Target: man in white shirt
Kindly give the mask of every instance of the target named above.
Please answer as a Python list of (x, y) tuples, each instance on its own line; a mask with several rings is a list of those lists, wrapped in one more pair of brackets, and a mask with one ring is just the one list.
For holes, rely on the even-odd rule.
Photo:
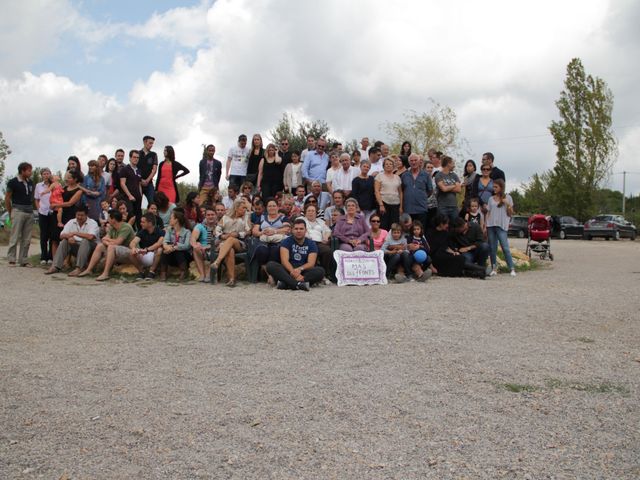
[(69, 273), (69, 276), (77, 276), (86, 267), (99, 239), (99, 226), (96, 221), (87, 216), (88, 211), (85, 205), (77, 207), (75, 218), (66, 223), (60, 235), (60, 242), (58, 248), (54, 257), (52, 266), (44, 274), (51, 274), (60, 272), (63, 266), (65, 258), (70, 254), (76, 254), (76, 268)]
[(248, 158), (250, 154), (250, 150), (247, 146), (247, 136), (243, 134), (238, 137), (238, 145), (230, 149), (228, 155), (226, 165), (226, 178), (229, 182), (229, 184), (234, 184), (239, 187), (245, 180), (247, 174)]
[(381, 153), (379, 148), (374, 146), (369, 149), (369, 156), (368, 158), (371, 165), (369, 173), (370, 176), (375, 177), (379, 173), (383, 171), (383, 162), (381, 159)]
[(368, 159), (369, 143), (369, 138), (364, 136), (361, 140), (361, 148), (359, 148), (360, 153), (361, 155), (361, 159)]
[(352, 180), (360, 175), (360, 171), (359, 167), (352, 166), (350, 156), (347, 152), (340, 155), (340, 164), (342, 168), (335, 172), (332, 179), (328, 184), (328, 189), (331, 191), (342, 190), (347, 198), (350, 194), (352, 189)]

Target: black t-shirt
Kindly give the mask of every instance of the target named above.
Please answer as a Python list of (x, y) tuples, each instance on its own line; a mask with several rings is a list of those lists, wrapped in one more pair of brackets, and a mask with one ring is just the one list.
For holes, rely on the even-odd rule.
[(150, 151), (145, 154), (144, 150), (139, 150), (139, 158), (138, 167), (140, 171), (142, 178), (145, 179), (151, 174), (154, 165), (158, 165), (158, 158), (156, 152)]
[(11, 198), (12, 205), (22, 210), (26, 208), (29, 211), (31, 211), (34, 199), (34, 187), (32, 182), (29, 178), (26, 182), (22, 182), (18, 177), (13, 177), (8, 183), (6, 189), (12, 193)]
[(119, 175), (121, 179), (125, 179), (125, 183), (129, 191), (136, 199), (140, 200), (142, 197), (140, 190), (141, 174), (140, 170), (130, 165), (125, 166), (119, 171)]
[(259, 153), (255, 154), (252, 148), (248, 159), (247, 174), (258, 174), (260, 160), (262, 160), (264, 156), (264, 149), (260, 149)]
[(135, 235), (141, 239), (138, 245), (140, 249), (145, 249), (155, 244), (159, 239), (159, 238), (163, 236), (163, 232), (156, 226), (151, 233), (144, 229), (140, 229)]

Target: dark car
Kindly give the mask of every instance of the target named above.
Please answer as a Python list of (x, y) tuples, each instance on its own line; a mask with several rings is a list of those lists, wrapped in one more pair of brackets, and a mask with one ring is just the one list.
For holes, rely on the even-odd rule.
[(587, 221), (584, 225), (584, 237), (588, 240), (598, 237), (602, 237), (608, 240), (611, 239), (618, 240), (625, 237), (635, 241), (637, 234), (637, 227), (620, 215), (599, 215)]
[(512, 216), (509, 225), (508, 234), (519, 238), (523, 238), (527, 237), (528, 233), (528, 216)]
[(552, 237), (556, 237), (561, 239), (572, 238), (583, 238), (584, 230), (584, 225), (572, 216), (552, 216)]

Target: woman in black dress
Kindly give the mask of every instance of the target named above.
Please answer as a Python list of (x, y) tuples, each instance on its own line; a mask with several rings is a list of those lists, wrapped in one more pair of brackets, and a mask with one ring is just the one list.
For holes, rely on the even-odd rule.
[(274, 144), (268, 144), (264, 157), (259, 163), (258, 176), (258, 188), (261, 196), (265, 199), (275, 197), (276, 193), (284, 191), (284, 184), (283, 180), (284, 174), (284, 163), (279, 155)]

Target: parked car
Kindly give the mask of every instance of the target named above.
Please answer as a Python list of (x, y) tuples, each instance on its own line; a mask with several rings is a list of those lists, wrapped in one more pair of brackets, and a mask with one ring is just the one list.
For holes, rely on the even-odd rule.
[(552, 216), (552, 237), (556, 237), (561, 239), (572, 238), (583, 238), (584, 230), (584, 225), (572, 216)]
[(523, 238), (527, 237), (528, 233), (528, 216), (512, 216), (509, 225), (508, 234), (519, 238)]
[(584, 225), (584, 237), (588, 240), (598, 237), (603, 237), (608, 240), (611, 239), (618, 240), (625, 237), (635, 241), (637, 234), (637, 227), (620, 215), (599, 215), (587, 221)]

